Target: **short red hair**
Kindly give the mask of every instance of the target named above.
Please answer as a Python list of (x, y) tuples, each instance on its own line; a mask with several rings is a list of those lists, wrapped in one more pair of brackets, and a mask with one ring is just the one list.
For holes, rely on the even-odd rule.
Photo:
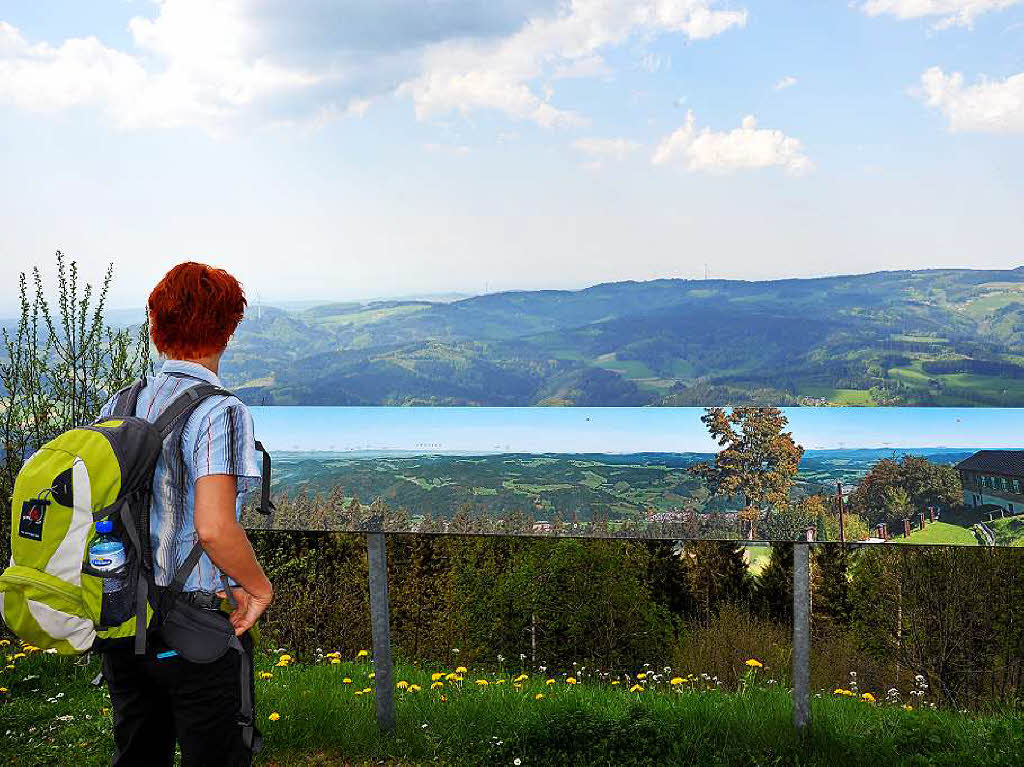
[(148, 305), (151, 338), (158, 351), (167, 357), (181, 359), (196, 359), (222, 351), (242, 318), (247, 303), (241, 284), (227, 271), (204, 264), (190, 261), (175, 266), (158, 283), (149, 296)]

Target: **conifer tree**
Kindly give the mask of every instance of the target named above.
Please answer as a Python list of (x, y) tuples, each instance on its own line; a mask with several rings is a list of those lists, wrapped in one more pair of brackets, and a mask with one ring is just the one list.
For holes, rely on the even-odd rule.
[(772, 544), (771, 555), (767, 564), (762, 571), (757, 581), (756, 598), (758, 609), (764, 617), (781, 622), (790, 622), (792, 618), (792, 608), (793, 554), (794, 546), (792, 542), (777, 542)]

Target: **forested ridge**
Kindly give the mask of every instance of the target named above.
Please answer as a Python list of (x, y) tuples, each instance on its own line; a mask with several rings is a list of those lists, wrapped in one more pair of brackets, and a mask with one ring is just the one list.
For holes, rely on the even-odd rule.
[(518, 291), (483, 295), (451, 302), (397, 301), (326, 303), (299, 312), (252, 304), (224, 359), (225, 380), (250, 404), (385, 405), (592, 405), (814, 404), (1015, 406), (1024, 404), (1024, 269), (1007, 270), (922, 270), (797, 280), (751, 281), (670, 279), (602, 284), (578, 291)]

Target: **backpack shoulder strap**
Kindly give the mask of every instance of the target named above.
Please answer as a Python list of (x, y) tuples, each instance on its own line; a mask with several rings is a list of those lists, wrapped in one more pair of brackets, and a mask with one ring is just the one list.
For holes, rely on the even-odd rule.
[(262, 479), (260, 504), (257, 510), (264, 515), (270, 516), (277, 509), (270, 498), (271, 470), (272, 472), (271, 460), (271, 456), (259, 440), (255, 440), (255, 449), (263, 454), (261, 478)]
[(131, 385), (120, 390), (116, 396), (116, 400), (114, 408), (112, 412), (112, 416), (129, 416), (134, 415), (139, 394), (146, 384), (146, 378), (142, 377)]
[(154, 427), (160, 432), (162, 438), (166, 438), (171, 433), (177, 420), (186, 413), (190, 413), (200, 402), (209, 397), (217, 395), (226, 396), (232, 396), (232, 392), (212, 384), (204, 383), (188, 388), (167, 406), (154, 423)]

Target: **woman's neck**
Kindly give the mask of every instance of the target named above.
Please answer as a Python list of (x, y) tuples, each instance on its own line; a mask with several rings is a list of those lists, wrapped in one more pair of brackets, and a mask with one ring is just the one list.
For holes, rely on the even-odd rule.
[(214, 373), (215, 375), (219, 375), (219, 362), (221, 357), (221, 353), (197, 358), (186, 358), (182, 361), (185, 361), (200, 365)]

